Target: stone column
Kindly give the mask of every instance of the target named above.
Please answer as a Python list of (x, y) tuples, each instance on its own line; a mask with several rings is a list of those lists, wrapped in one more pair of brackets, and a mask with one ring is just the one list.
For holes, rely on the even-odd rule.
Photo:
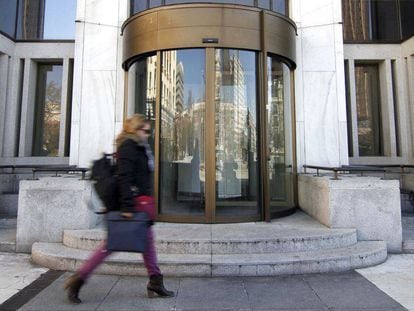
[(343, 47), (341, 4), (341, 0), (291, 0), (291, 16), (298, 28), (297, 47), (297, 67), (295, 75), (297, 155), (298, 159), (298, 167), (301, 172), (303, 164), (333, 166), (348, 164), (346, 108)]

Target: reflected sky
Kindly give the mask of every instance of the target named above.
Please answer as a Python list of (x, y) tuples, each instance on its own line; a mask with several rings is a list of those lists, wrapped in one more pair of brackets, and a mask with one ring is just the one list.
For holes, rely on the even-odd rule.
[(75, 37), (76, 0), (47, 0), (45, 7), (44, 35), (44, 39), (74, 39)]

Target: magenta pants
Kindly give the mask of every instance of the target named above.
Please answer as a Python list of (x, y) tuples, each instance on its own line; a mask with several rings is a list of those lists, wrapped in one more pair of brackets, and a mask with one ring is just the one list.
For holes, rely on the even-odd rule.
[[(113, 252), (106, 249), (106, 241), (104, 241), (94, 252), (91, 256), (81, 267), (78, 271), (80, 277), (85, 281), (87, 280), (90, 275), (95, 269), (99, 265), (103, 262), (105, 258), (109, 256)], [(155, 246), (154, 235), (152, 228), (153, 227), (149, 227), (147, 233), (147, 246), (146, 251), (142, 254), (144, 262), (145, 268), (146, 266), (148, 276), (157, 275), (162, 274), (158, 266)]]

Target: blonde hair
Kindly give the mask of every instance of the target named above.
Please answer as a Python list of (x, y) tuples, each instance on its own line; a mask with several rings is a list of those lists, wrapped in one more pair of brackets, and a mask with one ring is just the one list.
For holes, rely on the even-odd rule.
[(136, 141), (138, 141), (138, 137), (136, 133), (136, 131), (142, 128), (147, 124), (149, 124), (149, 120), (147, 119), (142, 115), (138, 114), (134, 114), (133, 116), (125, 120), (123, 124), (123, 128), (121, 132), (117, 137), (116, 140), (116, 145), (118, 149), (122, 143), (127, 139), (132, 139)]

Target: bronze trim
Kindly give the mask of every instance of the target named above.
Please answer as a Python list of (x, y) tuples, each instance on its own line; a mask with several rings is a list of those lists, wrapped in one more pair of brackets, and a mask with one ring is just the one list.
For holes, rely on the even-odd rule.
[(215, 90), (215, 48), (206, 48), (206, 84), (205, 124), (205, 174), (206, 178), (205, 189), (205, 203), (206, 221), (210, 223), (215, 220), (216, 174), (216, 156), (215, 152), (216, 148), (215, 135)]
[[(181, 4), (154, 8), (137, 14), (129, 18), (122, 26), (123, 38), (123, 67), (126, 71), (137, 56), (161, 50), (188, 48), (205, 48), (212, 47), (261, 51), (261, 37), (266, 36), (268, 52), (284, 57), (292, 68), (296, 66), (295, 62), (296, 54), (295, 48), (296, 26), (293, 21), (283, 15), (273, 12), (252, 7), (236, 5), (220, 4)], [(219, 43), (203, 43), (203, 38), (216, 38)], [(264, 25), (262, 16), (266, 16)]]
[(160, 135), (161, 127), (160, 129), (161, 121), (160, 123), (161, 115), (161, 109), (160, 105), (161, 97), (161, 68), (162, 58), (161, 60), (162, 55), (161, 51), (157, 51), (156, 56), (156, 88), (155, 119), (155, 128), (156, 126), (155, 135), (155, 139), (154, 146), (156, 146), (154, 152), (155, 164), (156, 162), (154, 173), (154, 184), (153, 188), (154, 190), (155, 212), (157, 219), (160, 217), (159, 204), (159, 174), (160, 152)]
[(264, 220), (269, 222), (271, 218), (270, 209), (270, 200), (268, 186), (269, 188), (268, 177), (268, 160), (267, 127), (267, 113), (266, 108), (268, 103), (267, 88), (268, 81), (267, 68), (267, 42), (265, 34), (266, 32), (266, 15), (264, 10), (261, 15), (262, 31), (262, 35), (261, 39), (262, 43), (262, 49), (260, 61), (260, 66), (262, 74), (260, 75), (261, 79), (260, 96), (263, 102), (259, 102), (260, 108), (260, 147), (261, 173), (262, 203)]

